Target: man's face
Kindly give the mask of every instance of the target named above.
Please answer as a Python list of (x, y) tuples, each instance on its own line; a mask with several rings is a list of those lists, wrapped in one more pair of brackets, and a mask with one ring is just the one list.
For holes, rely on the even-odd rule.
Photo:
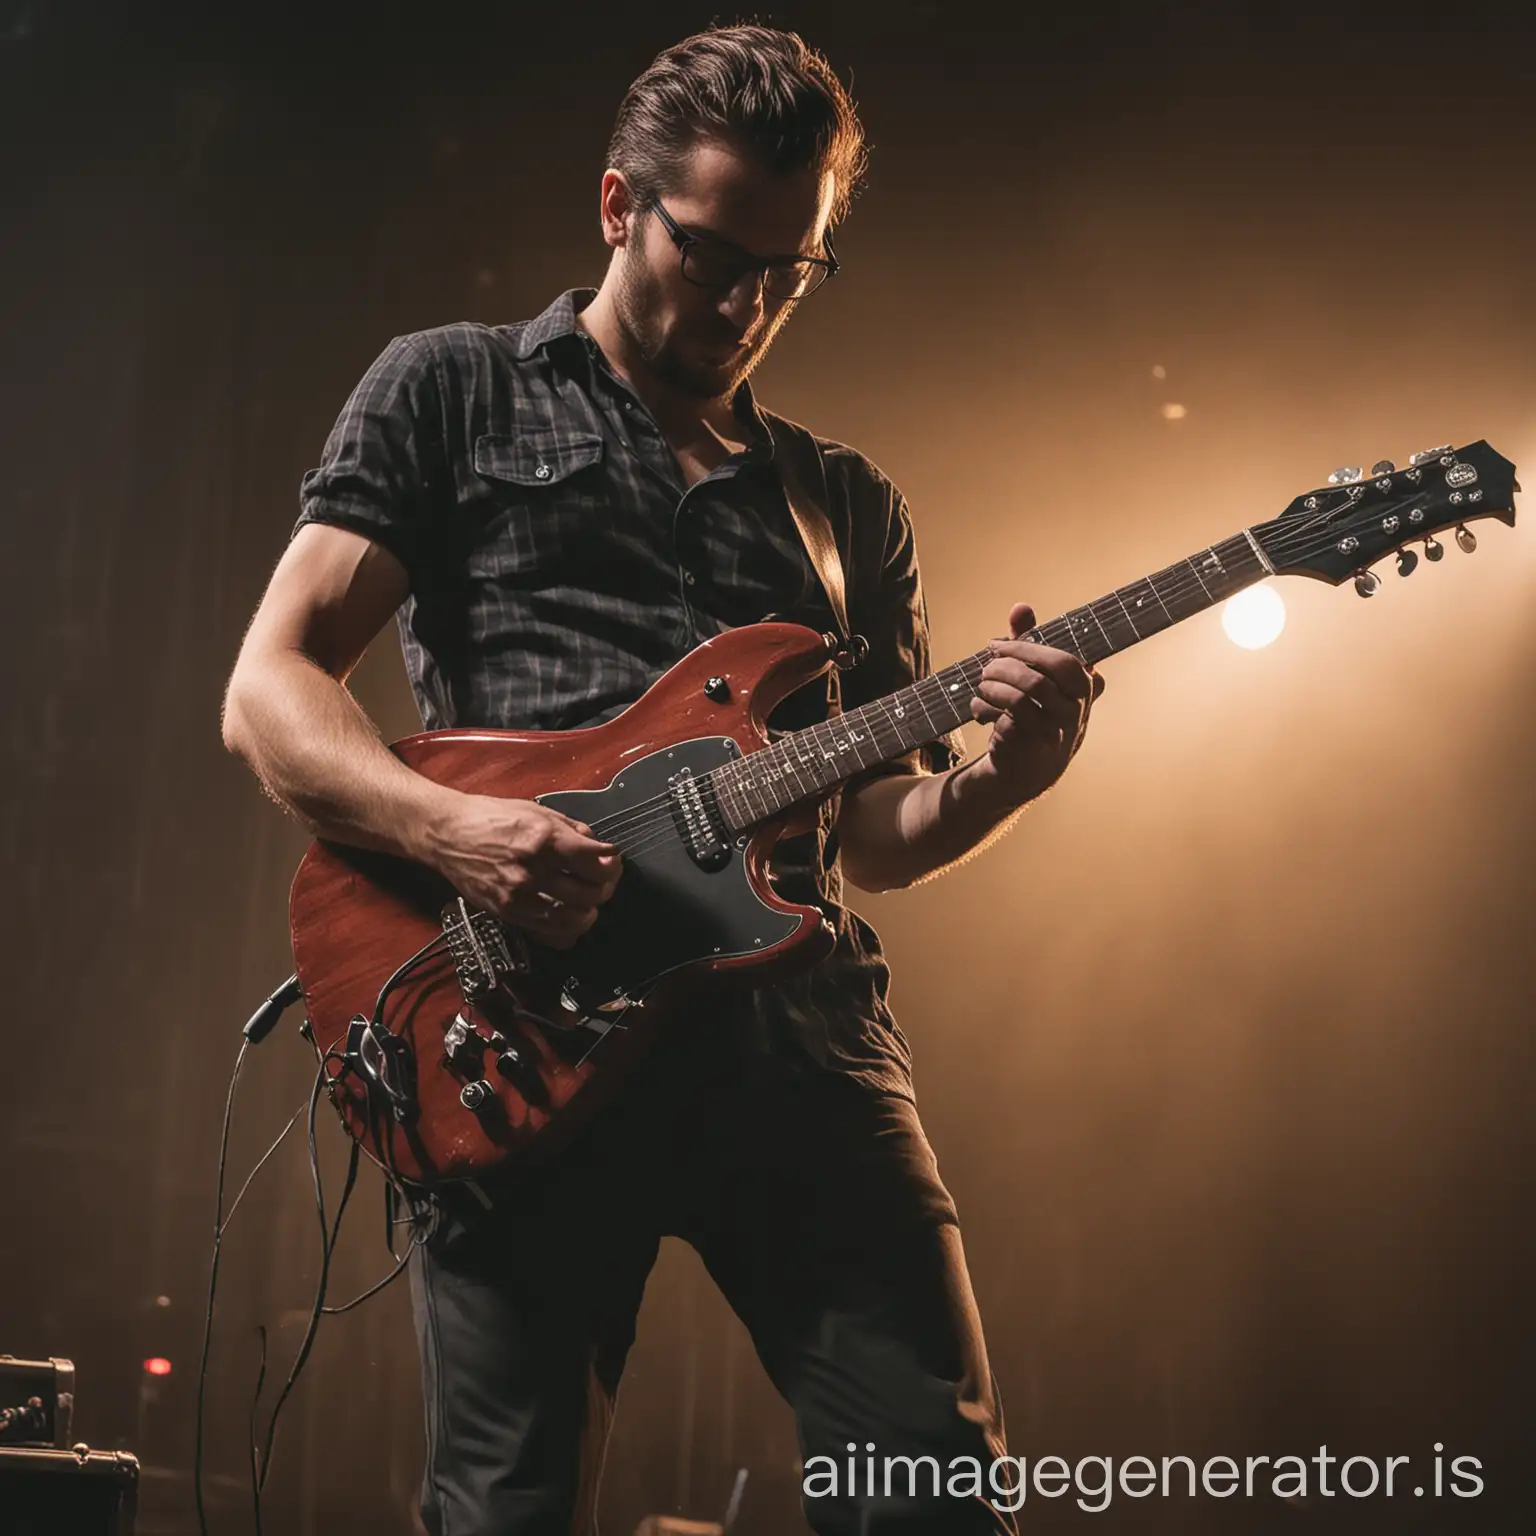
[[(617, 317), (642, 357), (661, 380), (680, 393), (704, 400), (728, 395), (751, 373), (797, 302), (762, 294), (757, 272), (749, 272), (729, 290), (701, 288), (684, 278), (679, 250), (658, 215), (636, 209), (618, 257)], [(682, 185), (661, 197), (664, 207), (684, 232), (726, 241), (748, 256), (825, 255), (822, 239), (833, 196), (832, 180), (807, 170), (776, 176), (733, 147), (708, 141), (694, 148)]]

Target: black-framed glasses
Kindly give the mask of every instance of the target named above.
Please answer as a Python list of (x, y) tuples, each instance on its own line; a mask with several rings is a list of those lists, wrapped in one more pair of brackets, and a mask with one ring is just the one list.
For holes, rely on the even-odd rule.
[(729, 243), (712, 237), (693, 235), (681, 228), (658, 200), (653, 198), (650, 203), (680, 253), (683, 278), (697, 286), (719, 290), (732, 289), (747, 273), (760, 273), (764, 294), (784, 301), (803, 298), (840, 270), (829, 228), (823, 238), (827, 257), (790, 255), (758, 259)]

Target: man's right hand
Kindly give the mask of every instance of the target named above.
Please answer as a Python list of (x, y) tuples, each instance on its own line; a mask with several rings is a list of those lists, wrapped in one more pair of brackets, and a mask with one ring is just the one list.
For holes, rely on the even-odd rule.
[(534, 802), (461, 793), (414, 773), (386, 745), (343, 685), (369, 643), (410, 594), (406, 569), (387, 548), (345, 528), (311, 523), (300, 529), (285, 551), (245, 639), (227, 694), (223, 725), (225, 744), (248, 762), (272, 795), (288, 805), (317, 837), (413, 859), (441, 873), (466, 900), (552, 945), (567, 947), (590, 927), (619, 880), (621, 860), (617, 846), (593, 838), (590, 828)]
[(617, 846), (594, 838), (588, 826), (531, 801), (455, 793), (427, 831), (425, 858), (471, 904), (555, 947), (568, 947), (594, 924), (600, 907), (612, 896), (621, 875), (622, 860)]

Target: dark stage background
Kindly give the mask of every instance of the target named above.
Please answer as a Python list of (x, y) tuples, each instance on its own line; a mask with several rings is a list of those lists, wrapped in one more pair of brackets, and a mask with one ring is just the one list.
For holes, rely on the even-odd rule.
[[(1480, 545), (1360, 603), (1350, 590), (1286, 581), (1290, 626), (1271, 649), (1240, 653), (1210, 615), (1105, 666), (1109, 687), (1075, 768), (996, 851), (932, 886), (860, 902), (888, 939), (926, 1122), (959, 1205), (1016, 1453), (1406, 1456), (1426, 1484), (1434, 1442), (1484, 1462), (1481, 1499), (1116, 1500), (1105, 1513), (1031, 1500), (1028, 1526), (1146, 1531), (1516, 1531), (1531, 1508), (1530, 1350), (1536, 530), (1481, 523)], [(595, 191), (620, 91), (660, 47), (711, 19), (709, 4), (161, 8), (12, 1), (0, 6), (6, 782), (0, 805), (8, 996), (0, 1055), (1, 1350), (77, 1359), (82, 1436), (150, 1463), (143, 1531), (182, 1532), (220, 1109), (241, 1021), (288, 969), (284, 893), (306, 841), (219, 744), (219, 696), (244, 625), (295, 516), (297, 486), (356, 377), (391, 335), (461, 318), (520, 319), (603, 270)], [(1021, 597), (1051, 615), (1274, 513), (1333, 468), (1484, 435), (1536, 477), (1536, 125), (1530, 40), (1487, 7), (961, 7), (894, 1), (772, 7), (852, 74), (875, 151), (871, 186), (838, 240), (847, 271), (794, 321), (759, 378), (767, 402), (869, 452), (914, 503), (940, 659), (973, 650)], [(652, 1279), (608, 1463), (604, 1527), (623, 1536), (648, 1509), (718, 1516), (737, 1466), (750, 1468), (741, 1536), (800, 1531), (793, 1425), (691, 1252), (670, 1245)], [(404, 1286), (325, 1328), (281, 1435), (266, 1528), (291, 1533), (406, 1532), (422, 1454), (413, 1344)], [(260, 1321), (280, 1380), (308, 1313), (318, 1245), (302, 1145), (295, 1137), (256, 1184), (227, 1240), (213, 1372), (210, 1454), (219, 1532), (250, 1529), (239, 1481)], [(311, 1073), (291, 1021), (249, 1064), (231, 1146), (236, 1180), (305, 1095)], [(333, 1300), (384, 1272), (377, 1187), (365, 1179), (341, 1247)], [(390, 632), (357, 676), (357, 694), (390, 736), (417, 725)], [(343, 1141), (323, 1119), (325, 1165), (336, 1187)]]

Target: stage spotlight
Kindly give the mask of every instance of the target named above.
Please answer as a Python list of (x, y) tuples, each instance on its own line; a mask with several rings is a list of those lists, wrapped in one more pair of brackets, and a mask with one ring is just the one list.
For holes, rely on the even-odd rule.
[(1281, 596), (1272, 587), (1261, 585), (1246, 589), (1227, 600), (1222, 609), (1222, 626), (1229, 639), (1239, 646), (1249, 649), (1259, 649), (1272, 643), (1282, 632), (1285, 622), (1285, 607)]

